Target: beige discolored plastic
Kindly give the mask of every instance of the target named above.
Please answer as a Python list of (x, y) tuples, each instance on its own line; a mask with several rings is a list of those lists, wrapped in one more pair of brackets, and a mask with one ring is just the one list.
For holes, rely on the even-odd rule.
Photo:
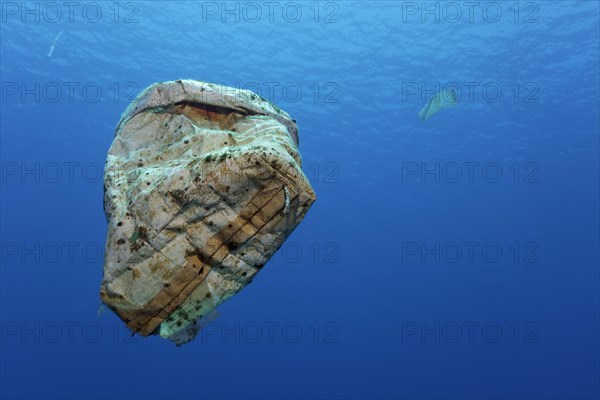
[(104, 206), (109, 221), (101, 299), (122, 318), (132, 330), (142, 335), (157, 333), (164, 337), (170, 337), (184, 330), (248, 284), (301, 221), (316, 198), (315, 194), (301, 168), (296, 124), (288, 114), (251, 92), (197, 81), (175, 81), (152, 85), (133, 102), (121, 118), (106, 161)]

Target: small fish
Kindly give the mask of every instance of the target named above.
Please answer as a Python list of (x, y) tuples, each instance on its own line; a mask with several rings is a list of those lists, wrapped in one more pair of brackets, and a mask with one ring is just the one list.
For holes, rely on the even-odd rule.
[(422, 122), (423, 122), (430, 118), (437, 113), (443, 109), (453, 106), (457, 104), (457, 94), (454, 88), (450, 88), (442, 91), (436, 94), (423, 108), (420, 112), (419, 116)]
[(62, 36), (63, 32), (62, 30), (61, 32), (59, 32), (53, 41), (51, 45), (48, 53), (48, 57), (52, 57), (55, 47), (60, 37)]

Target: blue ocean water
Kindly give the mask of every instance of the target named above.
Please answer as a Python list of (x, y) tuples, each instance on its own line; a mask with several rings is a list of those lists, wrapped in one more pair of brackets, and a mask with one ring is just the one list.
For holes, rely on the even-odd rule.
[[(599, 299), (599, 4), (595, 1), (476, 1), (470, 2), (356, 1), (288, 2), (95, 1), (71, 2), (1, 1), (1, 280), (0, 397), (74, 399), (318, 398), (587, 399), (600, 397)], [(249, 89), (274, 102), (298, 121), (303, 167), (319, 198), (305, 219), (250, 286), (219, 307), (219, 317), (207, 325), (194, 342), (180, 347), (157, 337), (132, 336), (112, 312), (98, 313), (106, 224), (103, 208), (102, 168), (120, 115), (139, 92), (152, 83), (183, 78), (196, 79)], [(418, 113), (435, 94), (449, 88), (457, 90), (458, 103), (421, 123)]]

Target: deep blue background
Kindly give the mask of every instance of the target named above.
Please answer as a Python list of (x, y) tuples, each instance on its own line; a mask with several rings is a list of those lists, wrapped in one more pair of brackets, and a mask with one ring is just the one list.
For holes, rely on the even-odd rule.
[[(21, 15), (21, 3), (2, 2), (1, 47), (2, 262), (0, 291), (2, 320), (0, 394), (4, 398), (374, 398), (599, 398), (599, 387), (599, 13), (596, 1), (509, 2), (479, 3), (471, 20), (465, 5), (458, 23), (447, 3), (426, 3), (442, 15), (421, 14), (421, 2), (297, 2), (303, 16), (294, 24), (294, 7), (281, 1), (270, 19), (268, 6), (258, 1), (263, 15), (254, 22), (255, 10), (240, 2), (236, 14), (209, 13), (222, 3), (137, 1), (117, 3), (118, 17), (113, 2), (97, 2), (103, 14), (93, 23), (96, 8), (77, 7), (70, 22), (67, 7), (61, 6), (62, 18), (54, 23), (54, 10), (32, 1), (25, 5), (38, 13)], [(108, 311), (97, 318), (102, 262), (106, 225), (102, 207), (102, 181), (94, 175), (103, 165), (117, 121), (133, 95), (153, 82), (189, 78), (257, 89), (298, 120), (304, 168), (319, 198), (288, 242), (250, 286), (221, 306), (209, 333), (181, 349), (160, 338), (130, 338), (120, 321)], [(479, 84), (471, 100), (464, 92), (458, 105), (421, 124), (416, 114), (439, 85), (453, 82), (465, 90), (469, 81)], [(406, 253), (409, 246), (434, 247), (467, 242), (479, 243), (472, 263), (466, 253), (456, 262)], [(446, 166), (438, 183), (433, 176), (403, 175), (403, 168)], [(496, 263), (482, 258), (481, 249), (487, 242), (501, 247), (502, 255)], [(481, 90), (486, 84), (502, 88), (502, 97), (495, 102)], [(503, 174), (495, 184), (481, 169), (488, 162)], [(454, 165), (462, 165), (463, 176), (455, 183), (448, 181)], [(471, 182), (464, 163), (480, 163)], [(59, 31), (63, 31), (51, 58), (48, 49)], [(72, 180), (64, 163), (76, 163)], [(269, 341), (267, 324), (277, 324)], [(77, 83), (72, 100), (67, 88)], [(514, 242), (522, 249), (514, 260)], [(295, 326), (303, 335), (294, 342)], [(56, 85), (64, 89), (56, 102)], [(72, 258), (67, 252), (71, 242), (75, 248)], [(103, 90), (96, 102), (94, 87)], [(498, 7), (503, 14), (492, 23)], [(57, 164), (62, 175), (54, 180)], [(515, 180), (514, 163), (521, 172)], [(262, 335), (254, 342), (258, 325)], [(457, 325), (463, 335), (455, 339)]]

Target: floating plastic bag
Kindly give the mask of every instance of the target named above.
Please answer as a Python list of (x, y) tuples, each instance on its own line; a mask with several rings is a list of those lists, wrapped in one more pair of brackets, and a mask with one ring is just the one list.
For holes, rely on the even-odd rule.
[(248, 284), (301, 221), (317, 197), (301, 169), (296, 123), (285, 112), (250, 91), (190, 80), (153, 84), (137, 97), (122, 116), (106, 161), (104, 208), (109, 221), (101, 298), (133, 331), (145, 336), (155, 333), (167, 338), (186, 336), (186, 329), (193, 333), (199, 329), (196, 321), (210, 313), (220, 304)]

